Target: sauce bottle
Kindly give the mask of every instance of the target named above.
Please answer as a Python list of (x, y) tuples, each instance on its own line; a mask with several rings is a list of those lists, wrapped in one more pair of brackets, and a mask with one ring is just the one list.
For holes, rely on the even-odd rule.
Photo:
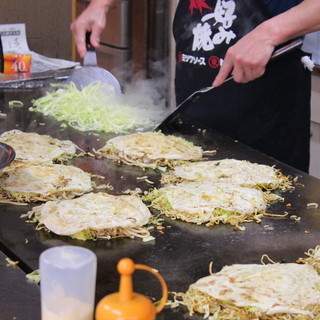
[[(101, 299), (97, 306), (95, 314), (95, 320), (156, 320), (156, 314), (160, 312), (164, 307), (168, 297), (168, 291), (166, 283), (162, 276), (154, 269), (145, 265), (135, 264), (130, 258), (122, 258), (117, 265), (117, 269), (121, 276), (120, 281), (119, 292), (108, 295)], [(137, 269), (144, 270), (150, 272), (156, 276), (160, 283), (162, 288), (162, 297), (160, 303), (155, 307), (149, 298), (138, 293), (133, 292), (132, 281), (132, 274)]]

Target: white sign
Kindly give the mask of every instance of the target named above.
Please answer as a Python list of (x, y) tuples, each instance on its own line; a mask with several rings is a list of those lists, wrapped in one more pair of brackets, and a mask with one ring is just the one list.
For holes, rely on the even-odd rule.
[(21, 23), (22, 24), (0, 24), (0, 33), (2, 44), (4, 54), (27, 54), (31, 52), (28, 46), (26, 35), (26, 31), (25, 24)]

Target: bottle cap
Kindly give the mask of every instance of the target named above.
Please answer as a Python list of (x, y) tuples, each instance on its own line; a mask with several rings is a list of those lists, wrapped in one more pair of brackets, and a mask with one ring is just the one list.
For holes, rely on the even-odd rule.
[(76, 320), (92, 319), (94, 314), (97, 259), (96, 255), (90, 250), (82, 247), (74, 246), (57, 246), (46, 250), (40, 255), (41, 293), (41, 309), (42, 319), (78, 319)]
[[(98, 320), (152, 320), (156, 319), (156, 314), (160, 312), (164, 307), (168, 296), (168, 291), (166, 283), (162, 276), (158, 272), (158, 271), (145, 265), (135, 264), (130, 258), (122, 258), (117, 265), (117, 269), (121, 276), (120, 281), (119, 292), (108, 295), (99, 301), (98, 306), (97, 304), (95, 319)], [(132, 275), (136, 269), (144, 270), (150, 272), (156, 276), (160, 283), (162, 288), (162, 297), (160, 303), (155, 307), (149, 298), (138, 293), (133, 292), (132, 281)]]

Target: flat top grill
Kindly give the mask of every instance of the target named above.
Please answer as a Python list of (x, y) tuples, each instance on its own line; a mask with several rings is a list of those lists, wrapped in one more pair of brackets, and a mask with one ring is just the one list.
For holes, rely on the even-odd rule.
[[(202, 146), (204, 150), (216, 149), (217, 153), (207, 157), (214, 160), (232, 158), (270, 165), (274, 165), (286, 175), (298, 176), (299, 185), (293, 190), (281, 194), (285, 200), (274, 204), (268, 209), (269, 213), (282, 215), (285, 211), (289, 213), (288, 217), (265, 217), (260, 225), (254, 222), (244, 224), (246, 231), (236, 231), (229, 225), (220, 225), (208, 227), (165, 218), (163, 234), (156, 229), (152, 231), (155, 241), (144, 242), (139, 239), (118, 238), (110, 240), (82, 241), (59, 236), (41, 230), (36, 232), (34, 224), (28, 223), (19, 216), (30, 210), (35, 205), (19, 206), (0, 204), (0, 249), (10, 257), (21, 261), (20, 266), (25, 273), (39, 268), (39, 257), (42, 251), (52, 246), (69, 245), (83, 246), (95, 252), (98, 258), (98, 266), (96, 296), (96, 302), (107, 294), (117, 291), (119, 284), (119, 276), (116, 270), (116, 264), (122, 257), (130, 257), (137, 263), (145, 264), (158, 269), (167, 282), (170, 291), (185, 292), (190, 284), (209, 273), (209, 264), (213, 261), (213, 270), (218, 271), (225, 265), (240, 263), (259, 263), (263, 254), (267, 254), (275, 262), (294, 262), (308, 250), (319, 244), (320, 229), (319, 208), (308, 207), (308, 203), (320, 203), (320, 181), (314, 178), (218, 133), (207, 129), (186, 118), (179, 117), (161, 128), (164, 133), (177, 135)], [(98, 134), (79, 132), (70, 128), (62, 128), (56, 120), (28, 110), (31, 105), (31, 100), (43, 95), (45, 91), (37, 90), (0, 90), (0, 110), (8, 115), (6, 119), (1, 119), (0, 133), (13, 129), (37, 132), (41, 134), (47, 134), (59, 139), (70, 139), (86, 152), (103, 146), (106, 140), (114, 136), (109, 134)], [(70, 163), (86, 171), (105, 176), (104, 184), (109, 183), (114, 186), (113, 194), (120, 194), (125, 190), (139, 188), (146, 190), (151, 187), (147, 182), (135, 178), (148, 175), (148, 179), (155, 182), (154, 187), (159, 186), (160, 173), (131, 166), (117, 164), (107, 159), (97, 159), (89, 157), (74, 158)], [(143, 272), (137, 271), (134, 275), (134, 287), (135, 291), (149, 296), (156, 300), (160, 298), (160, 288), (156, 279)], [(156, 319), (191, 319), (185, 307), (180, 307), (175, 309), (165, 308)], [(24, 104), (23, 108), (10, 109), (7, 104), (11, 100), (21, 100)], [(33, 320), (40, 319), (39, 305), (35, 305)], [(300, 222), (290, 218), (293, 214), (301, 217)], [(203, 319), (196, 315), (192, 319)], [(7, 313), (8, 317), (15, 315)]]

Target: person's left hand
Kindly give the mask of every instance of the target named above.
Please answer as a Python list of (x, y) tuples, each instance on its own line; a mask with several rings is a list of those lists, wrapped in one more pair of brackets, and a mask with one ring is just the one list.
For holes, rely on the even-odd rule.
[(234, 45), (228, 49), (223, 63), (218, 74), (215, 79), (212, 85), (215, 87), (220, 86), (231, 73), (235, 82), (244, 83), (251, 81), (263, 75), (267, 64), (274, 50), (275, 46), (271, 44), (268, 38), (268, 35), (264, 35), (255, 30), (251, 32), (242, 38)]

